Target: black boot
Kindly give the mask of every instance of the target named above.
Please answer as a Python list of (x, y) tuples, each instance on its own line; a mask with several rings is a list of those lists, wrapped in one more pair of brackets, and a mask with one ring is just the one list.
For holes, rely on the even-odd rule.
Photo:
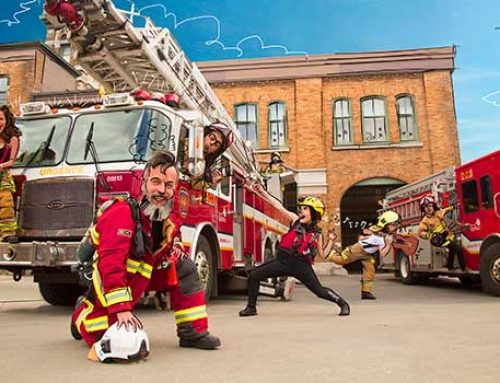
[(220, 339), (216, 336), (209, 334), (207, 334), (200, 338), (192, 339), (181, 338), (179, 342), (179, 347), (190, 347), (207, 350), (214, 349), (218, 348), (221, 344)]
[(370, 292), (362, 291), (361, 294), (361, 299), (364, 300), (376, 300), (377, 298)]
[[(83, 338), (82, 337), (79, 331), (76, 326), (71, 317), (70, 324), (70, 332), (72, 337), (76, 340), (80, 340)], [(76, 302), (74, 310), (76, 310), (78, 307), (82, 302), (84, 298), (84, 295), (83, 295), (79, 297), (78, 298)]]
[(257, 315), (257, 311), (255, 307), (247, 306), (247, 307), (239, 312), (239, 316), (243, 317), (248, 316), (252, 316)]
[(344, 299), (340, 298), (340, 301), (336, 304), (338, 304), (340, 308), (340, 313), (337, 315), (342, 316), (349, 316), (350, 314), (350, 307), (349, 305)]

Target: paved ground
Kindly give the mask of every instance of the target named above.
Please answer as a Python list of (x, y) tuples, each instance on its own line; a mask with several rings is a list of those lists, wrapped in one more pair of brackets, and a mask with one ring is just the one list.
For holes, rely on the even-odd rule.
[(81, 342), (73, 341), (68, 333), (69, 309), (51, 306), (42, 301), (35, 286), (28, 277), (16, 284), (4, 276), (0, 276), (0, 382), (89, 382), (93, 381), (132, 382), (253, 382), (293, 383), (318, 382), (497, 382), (499, 378), (500, 342), (500, 299), (483, 294), (478, 288), (464, 289), (457, 280), (443, 279), (428, 286), (403, 286), (388, 274), (377, 276), (376, 292), (380, 299), (374, 302), (360, 301), (359, 296), (359, 276), (339, 277), (322, 277), (324, 284), (337, 290), (351, 303), (352, 313), (351, 317), (337, 317), (337, 307), (315, 297), (302, 287), (296, 289), (293, 302), (279, 302), (266, 297), (261, 300), (258, 317), (239, 318), (236, 312), (244, 306), (244, 296), (231, 296), (217, 299), (209, 304), (211, 331), (222, 337), (223, 347), (215, 352), (178, 348), (172, 314), (144, 308), (138, 312), (147, 330), (152, 344), (152, 354), (148, 362), (131, 365), (102, 365), (85, 360), (87, 349)]

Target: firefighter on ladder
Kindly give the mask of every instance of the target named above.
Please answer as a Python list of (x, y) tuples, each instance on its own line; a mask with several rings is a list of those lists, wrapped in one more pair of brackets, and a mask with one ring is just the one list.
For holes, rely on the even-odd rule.
[(379, 215), (376, 224), (365, 230), (356, 243), (347, 247), (338, 254), (335, 250), (330, 251), (326, 259), (342, 266), (360, 260), (362, 264), (363, 270), (361, 282), (361, 299), (366, 300), (375, 300), (376, 298), (372, 291), (375, 274), (375, 253), (379, 252), (380, 256), (383, 257), (390, 251), (392, 242), (392, 236), (396, 231), (399, 225), (399, 215), (395, 212), (391, 211), (387, 211)]
[(129, 203), (124, 200), (116, 200), (102, 212), (90, 230), (90, 239), (95, 249), (92, 278), (92, 285), (86, 295), (79, 300), (72, 316), (71, 329), (73, 337), (82, 339), (90, 346), (89, 359), (97, 360), (94, 345), (113, 324), (117, 323), (119, 327), (124, 326), (131, 331), (142, 328), (142, 324), (132, 311), (136, 303), (145, 291), (169, 291), (175, 316), (180, 346), (204, 349), (214, 349), (220, 346), (219, 338), (209, 334), (207, 313), (205, 303), (205, 294), (201, 286), (194, 262), (184, 253), (180, 240), (180, 221), (171, 210), (171, 204), (178, 175), (174, 165), (175, 159), (171, 152), (159, 151), (152, 156), (145, 167), (142, 186), (143, 198), (140, 204), (140, 219), (136, 221)]

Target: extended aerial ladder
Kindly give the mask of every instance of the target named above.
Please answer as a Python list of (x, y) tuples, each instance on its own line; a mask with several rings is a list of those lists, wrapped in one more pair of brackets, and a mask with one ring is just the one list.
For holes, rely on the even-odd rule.
[(56, 28), (70, 28), (69, 40), (78, 64), (109, 92), (129, 92), (139, 88), (154, 92), (168, 93), (173, 92), (179, 96), (181, 108), (199, 110), (206, 120), (202, 123), (217, 121), (224, 122), (233, 129), (236, 138), (229, 150), (230, 156), (247, 172), (246, 176), (257, 177), (258, 173), (252, 151), (243, 140), (231, 118), (196, 65), (189, 60), (171, 33), (167, 28), (157, 28), (148, 17), (142, 17), (144, 24), (142, 28), (135, 27), (124, 11), (118, 10), (111, 0), (46, 0), (43, 18), (46, 23)]

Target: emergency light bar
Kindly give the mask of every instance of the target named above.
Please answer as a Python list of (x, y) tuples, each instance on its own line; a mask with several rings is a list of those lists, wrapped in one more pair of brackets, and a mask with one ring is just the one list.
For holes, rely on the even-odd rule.
[(43, 102), (32, 102), (28, 103), (25, 103), (20, 106), (21, 113), (23, 116), (32, 115), (42, 114), (46, 114), (50, 112), (50, 109), (48, 105)]
[(129, 93), (116, 93), (114, 94), (109, 94), (104, 96), (103, 101), (103, 105), (106, 107), (110, 107), (123, 106), (130, 105), (134, 104), (134, 100), (132, 97)]

